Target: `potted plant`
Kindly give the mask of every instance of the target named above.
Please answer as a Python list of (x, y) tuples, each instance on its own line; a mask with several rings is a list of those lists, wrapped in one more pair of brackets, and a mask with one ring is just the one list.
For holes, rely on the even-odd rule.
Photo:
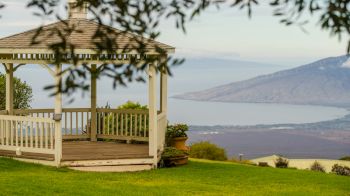
[(163, 152), (162, 155), (162, 162), (163, 166), (167, 167), (171, 167), (176, 166), (187, 164), (188, 160), (188, 153), (182, 150), (179, 150), (173, 147), (166, 147)]
[(188, 138), (186, 132), (187, 130), (188, 132), (188, 125), (184, 124), (176, 124), (174, 125), (168, 125), (167, 130), (166, 136), (167, 140), (167, 146), (171, 146), (174, 147), (179, 150), (188, 150), (188, 147), (186, 147), (186, 142)]

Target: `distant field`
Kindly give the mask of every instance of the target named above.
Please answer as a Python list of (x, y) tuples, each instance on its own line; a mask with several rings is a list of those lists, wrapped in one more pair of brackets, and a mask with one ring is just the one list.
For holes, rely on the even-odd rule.
[(187, 166), (134, 173), (84, 173), (63, 168), (59, 169), (55, 168), (18, 162), (10, 159), (0, 158), (0, 195), (122, 195), (231, 195), (240, 195), (244, 193), (252, 195), (334, 195), (350, 195), (350, 177), (346, 177), (301, 170), (265, 168), (221, 162), (217, 162), (197, 160), (191, 160)]

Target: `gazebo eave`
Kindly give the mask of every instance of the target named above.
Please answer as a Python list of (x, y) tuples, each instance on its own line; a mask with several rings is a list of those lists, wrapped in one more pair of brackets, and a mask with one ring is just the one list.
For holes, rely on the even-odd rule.
[[(41, 48), (0, 48), (0, 54), (54, 54), (53, 50)], [(77, 54), (111, 54), (107, 52), (106, 51), (100, 52), (98, 50), (92, 49), (76, 49), (73, 51)], [(114, 54), (125, 54), (136, 55), (140, 53), (135, 49), (126, 50), (124, 49), (119, 49), (115, 50)], [(151, 48), (144, 52), (144, 54), (149, 55), (156, 55), (161, 54), (155, 49)], [(168, 54), (172, 54), (175, 53), (175, 48), (167, 48), (163, 50)]]
[[(151, 49), (141, 55), (135, 50), (131, 50), (127, 51), (123, 50), (117, 50), (113, 53), (102, 52), (98, 54), (96, 50), (88, 49), (76, 49), (74, 52), (78, 59), (80, 64), (84, 63), (89, 64), (128, 64), (132, 58), (136, 58), (138, 63), (141, 64), (147, 59), (147, 56), (162, 56), (165, 54), (158, 53), (155, 49)], [(50, 64), (54, 63), (55, 59), (55, 55), (52, 50), (46, 49), (20, 49), (0, 48), (0, 58), (1, 62), (6, 64), (10, 63), (17, 64)], [(175, 49), (173, 48), (169, 48), (164, 52), (167, 54), (174, 53)], [(69, 55), (65, 58), (68, 60), (64, 63), (68, 65), (71, 59)]]

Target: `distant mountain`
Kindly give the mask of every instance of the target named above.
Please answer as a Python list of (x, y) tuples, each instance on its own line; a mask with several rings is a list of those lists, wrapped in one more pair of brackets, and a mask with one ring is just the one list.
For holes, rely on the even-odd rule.
[(350, 60), (349, 56), (341, 56), (337, 57), (332, 57), (320, 60), (310, 64), (305, 65), (295, 68), (257, 77), (239, 82), (235, 82), (201, 91), (187, 93), (180, 95), (174, 96), (174, 98), (194, 100), (205, 101), (232, 102), (267, 103), (305, 104), (318, 105), (341, 106), (350, 107)]

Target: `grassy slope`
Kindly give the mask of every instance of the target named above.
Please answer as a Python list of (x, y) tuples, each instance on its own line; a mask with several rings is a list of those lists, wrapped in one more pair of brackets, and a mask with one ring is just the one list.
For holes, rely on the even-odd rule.
[(214, 194), (223, 195), (245, 193), (262, 195), (260, 194), (311, 195), (309, 194), (318, 195), (350, 195), (350, 177), (337, 176), (332, 174), (324, 174), (315, 172), (285, 169), (264, 168), (228, 163), (193, 160), (187, 166), (168, 169), (162, 169), (150, 171), (134, 173), (86, 173), (68, 170), (64, 168), (58, 169), (51, 167), (23, 163), (8, 159), (0, 158), (0, 195), (50, 195), (54, 194), (71, 195), (89, 195), (93, 194), (104, 195), (114, 195), (118, 194), (131, 195), (162, 195), (166, 194), (175, 195), (195, 194), (200, 195), (206, 195)]

